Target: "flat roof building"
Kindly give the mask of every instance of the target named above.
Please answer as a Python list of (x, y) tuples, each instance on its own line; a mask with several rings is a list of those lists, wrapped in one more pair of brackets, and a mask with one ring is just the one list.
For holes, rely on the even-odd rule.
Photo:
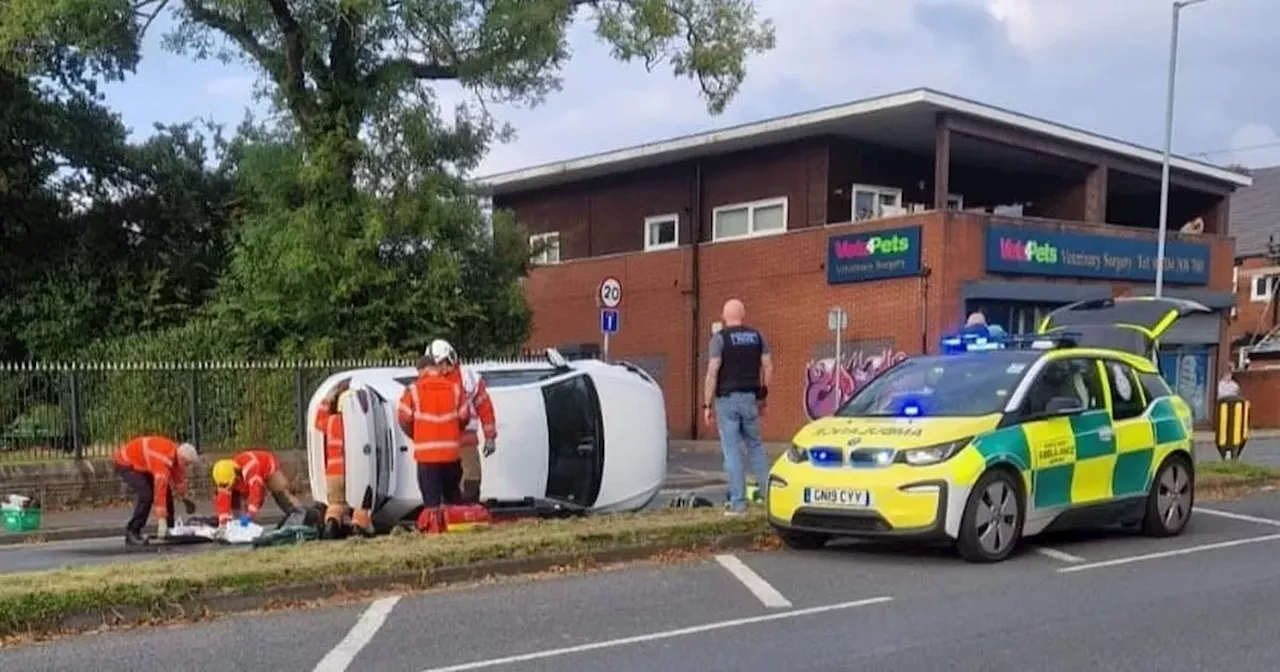
[[(830, 413), (879, 370), (910, 354), (936, 352), (939, 339), (977, 309), (1012, 333), (1031, 331), (1049, 309), (1084, 298), (1153, 292), (1162, 154), (1154, 150), (928, 89), (915, 90), (495, 175), (477, 180), (498, 208), (511, 210), (541, 250), (525, 288), (535, 313), (531, 347), (599, 341), (601, 332), (597, 287), (606, 276), (618, 277), (623, 287), (619, 330), (611, 336), (610, 355), (644, 365), (664, 386), (673, 438), (708, 438), (715, 432), (700, 425), (700, 388), (707, 344), (724, 299), (738, 297), (774, 347), (775, 377), (765, 429), (767, 439), (786, 440), (808, 419)], [(1207, 423), (1218, 371), (1226, 362), (1234, 251), (1228, 218), (1232, 191), (1252, 183), (1249, 176), (1189, 158), (1172, 158), (1165, 294), (1197, 299), (1221, 313), (1184, 320), (1162, 343), (1162, 369)], [(848, 311), (838, 363), (826, 316), (835, 305)]]

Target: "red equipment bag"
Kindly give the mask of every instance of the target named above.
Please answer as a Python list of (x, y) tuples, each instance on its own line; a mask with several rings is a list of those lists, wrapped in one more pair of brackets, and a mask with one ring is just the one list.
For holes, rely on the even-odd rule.
[(463, 532), (489, 528), (492, 522), (489, 512), (482, 504), (462, 504), (460, 505), (446, 505), (441, 509), (424, 509), (417, 518), (416, 527), (420, 532), (432, 534), (446, 532)]

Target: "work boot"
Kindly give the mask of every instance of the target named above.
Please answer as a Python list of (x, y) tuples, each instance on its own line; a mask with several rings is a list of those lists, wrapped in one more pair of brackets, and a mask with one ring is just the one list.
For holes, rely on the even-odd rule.
[(127, 531), (125, 537), (125, 542), (126, 546), (133, 547), (143, 546), (147, 545), (147, 541), (138, 533), (130, 531)]
[(325, 521), (321, 534), (321, 539), (337, 539), (341, 538), (341, 523), (336, 519), (330, 518)]

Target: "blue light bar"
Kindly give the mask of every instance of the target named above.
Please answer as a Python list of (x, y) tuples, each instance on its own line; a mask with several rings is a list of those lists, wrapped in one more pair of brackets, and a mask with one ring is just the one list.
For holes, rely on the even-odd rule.
[(969, 332), (946, 336), (942, 340), (942, 353), (947, 354), (1000, 350), (1006, 347), (1003, 331), (998, 334), (989, 332), (985, 334), (976, 332)]

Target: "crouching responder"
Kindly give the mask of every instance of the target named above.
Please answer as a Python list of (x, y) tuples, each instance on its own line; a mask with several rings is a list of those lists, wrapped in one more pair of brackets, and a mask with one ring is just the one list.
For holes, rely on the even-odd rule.
[(121, 446), (113, 455), (116, 471), (133, 493), (135, 500), (132, 516), (126, 526), (126, 545), (139, 545), (145, 543), (142, 532), (153, 506), (157, 521), (157, 538), (164, 538), (174, 523), (173, 501), (175, 492), (183, 501), (188, 515), (195, 512), (195, 504), (189, 499), (186, 469), (199, 462), (199, 455), (195, 447), (187, 443), (178, 443), (164, 436), (148, 435), (132, 439)]
[[(345, 497), (345, 427), (339, 404), (342, 394), (350, 388), (350, 378), (343, 378), (330, 390), (320, 404), (316, 419), (316, 426), (325, 436), (324, 460), (327, 497), (323, 533), (326, 538), (338, 537), (348, 506)], [(361, 507), (352, 513), (352, 525), (367, 534), (372, 530), (371, 512)]]
[[(399, 425), (412, 440), (414, 459), (417, 465), (418, 480), (424, 506), (419, 528), (443, 529), (443, 503), (456, 504), (461, 500), (459, 489), (461, 466), (459, 455), (462, 431), (469, 419), (466, 397), (460, 385), (445, 376), (444, 365), (449, 353), (433, 344), (419, 362), (419, 376), (403, 393), (398, 406), (397, 417)], [(434, 522), (423, 526), (422, 521)]]
[(460, 489), (463, 501), (475, 503), (479, 501), (481, 477), (479, 429), (483, 429), (484, 438), (483, 455), (488, 458), (495, 452), (496, 432), (495, 414), (483, 378), (472, 370), (462, 370), (457, 352), (445, 339), (435, 339), (427, 351), (433, 349), (444, 354), (443, 366), (446, 377), (461, 386), (467, 400), (469, 420), (463, 431), (460, 448), (461, 482)]
[(233, 517), (244, 515), (251, 521), (255, 520), (265, 500), (266, 493), (270, 492), (275, 502), (286, 516), (302, 510), (299, 501), (291, 492), (291, 484), (281, 468), (277, 457), (273, 452), (263, 449), (250, 449), (242, 452), (229, 459), (222, 459), (215, 463), (212, 470), (212, 475), (217, 491), (215, 497), (215, 510), (220, 528), (230, 522)]

